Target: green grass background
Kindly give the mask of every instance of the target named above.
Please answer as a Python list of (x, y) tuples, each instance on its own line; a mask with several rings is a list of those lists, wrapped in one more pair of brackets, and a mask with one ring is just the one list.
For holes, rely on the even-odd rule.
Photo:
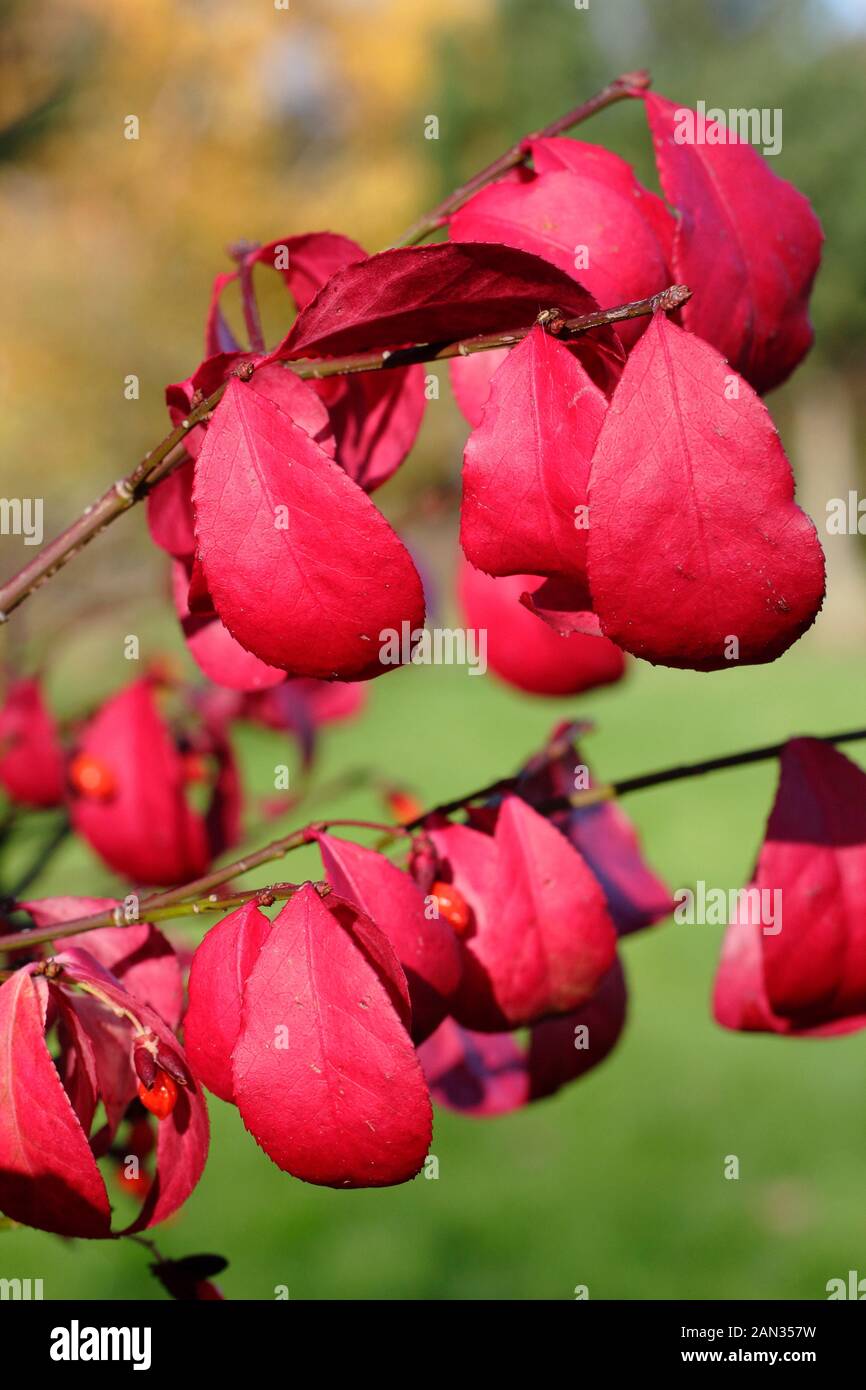
[[(606, 1064), (560, 1096), (499, 1120), (473, 1120), (437, 1111), (433, 1150), (439, 1161), (439, 1180), (419, 1179), (397, 1190), (343, 1193), (309, 1187), (277, 1171), (247, 1135), (233, 1109), (213, 1100), (213, 1146), (203, 1181), (180, 1215), (155, 1234), (169, 1256), (215, 1249), (231, 1261), (219, 1282), (229, 1299), (268, 1299), (283, 1284), (293, 1299), (571, 1299), (576, 1285), (587, 1284), (591, 1298), (822, 1298), (828, 1278), (866, 1267), (866, 1214), (862, 1178), (866, 1136), (866, 1044), (862, 1035), (822, 1042), (727, 1034), (713, 1025), (708, 1006), (721, 929), (668, 923), (625, 941), (623, 952), (630, 986), (630, 1015), (624, 1039)], [(597, 774), (612, 778), (797, 734), (854, 726), (861, 718), (866, 660), (830, 659), (810, 637), (775, 666), (706, 676), (638, 667), (620, 687), (572, 701), (536, 701), (464, 671), (429, 668), (397, 672), (376, 683), (362, 718), (326, 731), (319, 777), (367, 766), (412, 784), (427, 804), (517, 767), (560, 716), (594, 717), (598, 728), (585, 748)], [(747, 880), (773, 793), (774, 769), (768, 764), (631, 795), (626, 807), (641, 829), (647, 856), (675, 888), (702, 878), (714, 886), (736, 886)], [(0, 1276), (43, 1277), (46, 1298), (151, 1298), (164, 1296), (147, 1271), (148, 1254), (131, 1243), (68, 1242), (17, 1228), (0, 1234)], [(84, 849), (72, 844), (39, 887), (41, 892), (90, 890), (109, 881)], [(265, 795), (285, 751), (279, 735), (243, 730), (243, 754), (252, 790)], [(367, 790), (327, 805), (332, 814), (382, 814)], [(740, 1179), (725, 1180), (722, 1168), (728, 1154), (739, 1156)], [(316, 872), (307, 850), (291, 867)]]

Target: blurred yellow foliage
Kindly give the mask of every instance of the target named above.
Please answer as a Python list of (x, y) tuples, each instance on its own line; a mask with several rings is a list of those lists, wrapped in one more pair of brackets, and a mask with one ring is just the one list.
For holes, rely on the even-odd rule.
[[(434, 56), (441, 36), (454, 31), (470, 44), (481, 43), (494, 0), (288, 0), (240, 4), (235, 0), (53, 0), (47, 4), (11, 4), (0, 49), (0, 213), (7, 243), (1, 271), (5, 326), (0, 395), (7, 490), (18, 473), (66, 484), (46, 494), (46, 528), (60, 525), (99, 483), (123, 472), (158, 435), (163, 384), (192, 370), (201, 354), (203, 321), (212, 275), (227, 267), (225, 245), (241, 237), (261, 241), (320, 227), (344, 231), (372, 249), (388, 243), (431, 200), (434, 168), (422, 125), (440, 78)], [(129, 372), (141, 377), (141, 402), (125, 401), (122, 382)], [(125, 138), (126, 121), (133, 115), (139, 122), (138, 139)], [(33, 408), (41, 383), (45, 409)]]

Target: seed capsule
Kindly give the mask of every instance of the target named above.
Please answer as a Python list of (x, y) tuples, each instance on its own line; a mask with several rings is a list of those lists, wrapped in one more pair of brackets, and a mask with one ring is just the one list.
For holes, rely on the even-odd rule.
[(401, 789), (390, 789), (386, 795), (386, 800), (389, 810), (395, 821), (401, 824), (407, 824), (413, 821), (422, 814), (423, 809), (416, 797)]
[(73, 758), (69, 768), (69, 779), (74, 790), (84, 797), (96, 800), (106, 800), (114, 794), (116, 789), (116, 781), (111, 769), (104, 763), (87, 753), (80, 753)]
[(138, 1083), (138, 1095), (143, 1105), (160, 1120), (166, 1119), (172, 1112), (176, 1103), (178, 1092), (177, 1085), (171, 1077), (160, 1069), (152, 1087), (146, 1087), (142, 1081)]
[(439, 881), (435, 881), (430, 891), (432, 896), (436, 899), (440, 916), (444, 918), (458, 935), (464, 935), (470, 924), (470, 909), (465, 899), (458, 889), (452, 884)]

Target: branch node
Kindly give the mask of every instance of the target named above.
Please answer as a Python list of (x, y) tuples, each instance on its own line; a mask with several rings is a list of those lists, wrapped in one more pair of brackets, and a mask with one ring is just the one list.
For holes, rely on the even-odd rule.
[(562, 335), (567, 328), (568, 319), (561, 309), (554, 307), (540, 310), (535, 323), (542, 327), (554, 337)]
[(680, 284), (670, 286), (652, 297), (651, 302), (653, 306), (653, 311), (659, 311), (670, 312), (680, 307), (691, 298), (692, 292), (687, 285)]

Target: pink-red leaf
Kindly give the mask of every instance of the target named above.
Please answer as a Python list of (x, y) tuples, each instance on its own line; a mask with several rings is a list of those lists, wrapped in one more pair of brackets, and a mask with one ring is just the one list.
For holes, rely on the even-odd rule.
[(248, 902), (227, 916), (209, 930), (195, 951), (189, 975), (189, 1007), (184, 1020), (185, 1049), (193, 1071), (209, 1090), (228, 1103), (234, 1101), (231, 1057), (240, 1032), (243, 989), (270, 930), (270, 921), (254, 902)]
[(471, 434), (464, 453), (461, 543), (470, 562), (490, 575), (533, 573), (585, 577), (587, 491), (591, 458), (607, 407), (606, 399), (568, 349), (538, 326), (511, 352), (493, 378), (481, 425)]
[(537, 1021), (548, 1014), (569, 1012), (592, 995), (615, 957), (616, 935), (601, 888), (581, 856), (557, 829), (519, 798), (507, 795), (502, 804), (492, 837), (460, 825), (430, 832), (439, 853), (446, 862), (452, 878), (472, 909), (474, 919), (464, 941), (464, 976), (451, 1013), (467, 1027), (489, 1032)]
[(625, 663), (621, 650), (605, 638), (576, 632), (569, 636), (561, 636), (521, 605), (521, 598), (528, 586), (539, 583), (537, 577), (526, 574), (493, 579), (463, 560), (458, 571), (458, 593), (467, 627), (487, 631), (487, 658), (490, 668), (505, 681), (529, 693), (548, 696), (566, 696), (619, 680), (624, 675)]
[(64, 757), (55, 720), (45, 704), (37, 679), (21, 679), (10, 685), (0, 712), (0, 785), (13, 802), (41, 808), (58, 805), (64, 798)]
[(825, 564), (813, 523), (795, 504), (793, 478), (774, 425), (760, 399), (711, 347), (658, 314), (631, 355), (602, 427), (590, 471), (588, 569), (593, 605), (605, 634), (626, 650), (655, 663), (710, 671), (774, 660), (812, 624), (822, 602)]
[(481, 424), (484, 408), (489, 395), (492, 378), (508, 357), (511, 349), (496, 349), (453, 358), (448, 363), (451, 385), (458, 407), (473, 429)]
[[(53, 943), (57, 952), (80, 944), (131, 992), (155, 1009), (172, 1029), (179, 1025), (183, 1009), (183, 983), (179, 961), (171, 945), (159, 929), (152, 923), (132, 923), (126, 926), (102, 928), (88, 932), (85, 936), (65, 936), (60, 932)], [(61, 926), (66, 922), (115, 908), (118, 904), (112, 899), (59, 897), (23, 902), (19, 905), (26, 909), (37, 927)]]
[(636, 831), (620, 806), (613, 802), (602, 802), (573, 810), (567, 814), (563, 830), (569, 840), (581, 853), (602, 886), (611, 914), (620, 935), (644, 928), (670, 915), (675, 907), (669, 889), (644, 860)]
[(47, 995), (46, 984), (21, 969), (0, 987), (0, 1211), (23, 1224), (69, 1236), (98, 1238), (110, 1235), (110, 1209), (104, 1183), (83, 1130), (49, 1053), (44, 1036)]
[(175, 604), (182, 630), (190, 652), (203, 674), (216, 683), (232, 690), (251, 692), (267, 689), (286, 681), (286, 671), (268, 665), (243, 647), (236, 641), (215, 612), (191, 613), (189, 607), (190, 572), (185, 561), (175, 561), (172, 568), (172, 585)]
[(540, 174), (569, 170), (582, 178), (606, 185), (609, 190), (616, 190), (628, 198), (638, 209), (644, 219), (652, 227), (667, 266), (671, 267), (676, 222), (661, 198), (644, 187), (636, 178), (632, 167), (622, 158), (606, 148), (567, 137), (543, 137), (531, 140), (530, 145), (534, 169)]
[(571, 579), (553, 577), (546, 579), (538, 588), (520, 594), (520, 602), (528, 611), (544, 622), (561, 637), (582, 634), (596, 637), (601, 635), (600, 621), (591, 608), (591, 596), (584, 579)]
[(329, 835), (320, 835), (319, 842), (325, 873), (333, 890), (368, 916), (391, 941), (407, 979), (412, 1009), (412, 1038), (420, 1043), (436, 1029), (448, 1011), (448, 1001), (458, 986), (461, 972), (461, 959), (456, 937), (444, 919), (426, 917), (424, 896), (412, 879), (378, 852)]
[[(181, 1206), (198, 1183), (206, 1161), (209, 1141), (208, 1115), (203, 1095), (194, 1079), (178, 1039), (159, 1014), (143, 1001), (128, 993), (115, 977), (82, 949), (71, 947), (56, 957), (65, 978), (88, 985), (111, 1006), (134, 1015), (143, 1028), (155, 1034), (159, 1043), (174, 1057), (188, 1084), (178, 1087), (176, 1104), (169, 1116), (158, 1123), (156, 1173), (141, 1210), (125, 1233), (135, 1232), (163, 1221)], [(132, 1044), (132, 1027), (127, 1029), (128, 1045)]]
[[(813, 332), (808, 313), (808, 300), (821, 255), (822, 229), (807, 199), (786, 181), (775, 175), (758, 151), (706, 118), (651, 92), (644, 97), (663, 190), (680, 215), (674, 250), (674, 275), (695, 292), (683, 310), (684, 326), (709, 342), (761, 393), (784, 381), (812, 345)], [(692, 119), (692, 130), (683, 121), (687, 113)]]
[(195, 487), (196, 532), (201, 562), (218, 614), (236, 640), (266, 663), (295, 676), (364, 680), (385, 670), (379, 659), (381, 630), (423, 625), (424, 603), (421, 582), (409, 555), (389, 525), (357, 485), (278, 409), (234, 380), (217, 410), (197, 463)]
[(830, 744), (804, 737), (788, 743), (780, 759), (780, 782), (752, 883), (739, 901), (726, 937), (715, 989), (715, 1014), (726, 1027), (828, 1036), (866, 1025), (866, 774)]
[(276, 1165), (311, 1183), (342, 1188), (391, 1185), (411, 1179), (421, 1168), (431, 1139), (430, 1102), (417, 1057), (392, 1001), (393, 981), (388, 981), (345, 915), (335, 916), (309, 885), (295, 895), (276, 918), (244, 990), (242, 1030), (234, 1052), (234, 1092), (244, 1123)]
[(113, 791), (104, 798), (76, 795), (70, 807), (74, 826), (108, 864), (122, 876), (142, 884), (162, 884), (189, 880), (203, 873), (209, 859), (204, 821), (187, 805), (185, 769), (182, 758), (158, 712), (151, 685), (144, 679), (135, 681), (106, 702), (86, 728), (78, 744), (79, 752), (94, 758), (110, 777)]
[(403, 462), (415, 442), (426, 405), (425, 369), (420, 364), (407, 368), (322, 379), (314, 384), (318, 395), (327, 408), (336, 442), (336, 459), (351, 478), (369, 494), (389, 478)]
[[(512, 248), (497, 245), (445, 243), (426, 247), (389, 250), (337, 272), (303, 311), (274, 356), (295, 358), (392, 349), (412, 344), (456, 340), (530, 325), (543, 308), (558, 307), (571, 317), (596, 309), (595, 299), (572, 278), (540, 258)], [(593, 330), (597, 341), (610, 346), (613, 340), (609, 330)]]
[[(638, 181), (627, 191), (617, 180), (601, 177), (591, 159), (578, 171), (577, 162), (567, 169), (540, 174), (525, 183), (495, 183), (479, 191), (451, 219), (451, 238), (457, 243), (502, 243), (541, 257), (581, 283), (604, 308), (656, 294), (669, 283), (665, 255), (651, 223), (642, 214)], [(629, 346), (644, 332), (645, 321), (635, 320), (618, 325), (618, 336)]]
[(530, 1099), (535, 1100), (554, 1094), (563, 1086), (579, 1079), (607, 1057), (618, 1041), (626, 1020), (627, 996), (624, 976), (620, 962), (616, 960), (605, 974), (592, 996), (582, 1007), (567, 1015), (542, 1021), (531, 1030), (527, 1064), (529, 1076)]
[(462, 1028), (453, 1018), (446, 1018), (437, 1030), (418, 1050), (434, 1103), (466, 1114), (483, 1117), (508, 1113), (525, 1105), (529, 1099), (526, 1051), (510, 1033), (483, 1033)]

